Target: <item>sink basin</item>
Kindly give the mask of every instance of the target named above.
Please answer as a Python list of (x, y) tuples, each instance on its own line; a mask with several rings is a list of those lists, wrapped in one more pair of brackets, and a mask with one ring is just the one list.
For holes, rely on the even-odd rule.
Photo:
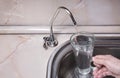
[[(69, 41), (67, 41), (56, 49), (51, 56), (48, 62), (47, 71), (46, 78), (73, 78), (74, 69), (76, 68), (75, 59), (73, 52), (73, 49)], [(114, 56), (120, 59), (120, 38), (112, 38), (98, 37), (97, 39), (96, 37), (94, 52), (93, 51), (93, 56), (98, 55), (102, 55), (109, 54)], [(111, 76), (106, 76), (108, 77), (104, 77), (107, 78), (115, 78)]]

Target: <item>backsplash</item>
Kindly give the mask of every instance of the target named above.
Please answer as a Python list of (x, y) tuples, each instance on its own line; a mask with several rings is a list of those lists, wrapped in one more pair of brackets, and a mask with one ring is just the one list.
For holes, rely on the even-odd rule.
[[(56, 9), (60, 6), (64, 6), (70, 9), (79, 25), (106, 25), (110, 24), (111, 25), (116, 24), (120, 24), (120, 5), (120, 0), (0, 0), (0, 25), (49, 25), (50, 20), (52, 17)], [(58, 17), (55, 24), (58, 25), (71, 25), (72, 23), (70, 19), (63, 11)]]

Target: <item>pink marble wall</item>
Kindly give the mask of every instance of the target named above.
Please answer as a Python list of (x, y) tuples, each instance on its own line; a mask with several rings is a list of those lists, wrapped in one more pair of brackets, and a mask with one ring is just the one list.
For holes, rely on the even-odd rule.
[[(0, 0), (0, 25), (49, 25), (50, 20), (54, 13), (57, 7), (61, 6), (65, 6), (71, 10), (77, 21), (79, 25), (82, 24), (88, 24), (86, 25), (96, 24), (100, 25), (101, 24), (120, 24), (120, 5), (120, 0)], [(66, 25), (72, 24), (71, 21), (68, 16), (65, 15), (67, 14), (61, 13), (57, 19), (56, 24), (59, 25), (65, 24)]]
[[(43, 47), (43, 37), (46, 36), (41, 34), (39, 35), (6, 35), (0, 36), (0, 78), (46, 78), (46, 74), (47, 64), (49, 58), (51, 54), (55, 49), (56, 48), (67, 40), (68, 40), (71, 35), (59, 35), (57, 36), (59, 43), (59, 45), (58, 46), (54, 48), (50, 48), (47, 50), (46, 51)], [(63, 39), (64, 37), (64, 41)]]

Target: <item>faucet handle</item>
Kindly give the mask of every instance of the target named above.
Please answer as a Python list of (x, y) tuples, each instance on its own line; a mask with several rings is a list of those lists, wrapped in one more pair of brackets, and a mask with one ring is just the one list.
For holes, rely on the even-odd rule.
[(43, 37), (44, 42), (43, 47), (47, 50), (48, 49), (47, 44), (47, 37)]
[(46, 49), (48, 49), (48, 45), (50, 47), (54, 47), (58, 45), (58, 41), (56, 39), (52, 40), (51, 37), (43, 37), (44, 41), (43, 47)]

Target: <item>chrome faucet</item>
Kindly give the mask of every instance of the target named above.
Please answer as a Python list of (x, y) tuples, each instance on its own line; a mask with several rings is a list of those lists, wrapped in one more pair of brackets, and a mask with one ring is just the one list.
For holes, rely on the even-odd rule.
[(58, 42), (55, 37), (53, 31), (53, 25), (55, 20), (59, 13), (62, 9), (66, 11), (67, 13), (67, 15), (68, 13), (74, 25), (76, 25), (77, 24), (72, 14), (69, 9), (65, 8), (67, 7), (60, 6), (62, 7), (58, 7), (50, 22), (51, 27), (50, 28), (50, 36), (49, 37), (45, 37), (43, 38), (45, 42), (43, 46), (46, 50), (48, 47), (48, 46), (53, 47), (57, 46), (58, 44)]

